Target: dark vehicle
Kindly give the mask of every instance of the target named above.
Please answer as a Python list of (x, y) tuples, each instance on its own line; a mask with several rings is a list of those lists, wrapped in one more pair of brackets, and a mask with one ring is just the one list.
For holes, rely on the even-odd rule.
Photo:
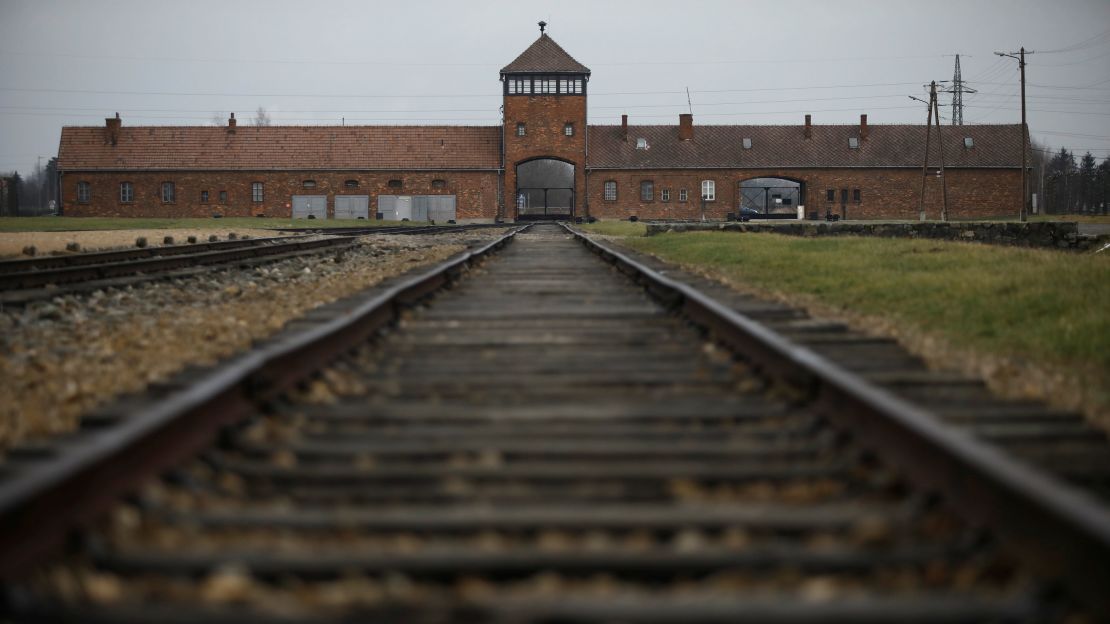
[(764, 217), (763, 213), (753, 208), (747, 207), (740, 207), (739, 220), (742, 221), (748, 221), (754, 218), (759, 218)]

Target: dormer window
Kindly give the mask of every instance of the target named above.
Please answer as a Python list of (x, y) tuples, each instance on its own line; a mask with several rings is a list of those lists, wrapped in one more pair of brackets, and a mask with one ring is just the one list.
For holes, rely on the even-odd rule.
[(750, 138), (743, 138), (742, 141), (742, 145), (743, 149), (751, 149), (752, 147), (752, 139)]
[(648, 143), (646, 138), (640, 137), (636, 139), (636, 149), (644, 150), (648, 149)]
[(849, 149), (859, 149), (860, 141), (858, 137), (851, 137), (848, 139)]
[(965, 149), (970, 149), (974, 147), (974, 142), (972, 137), (965, 137), (964, 140), (964, 145)]

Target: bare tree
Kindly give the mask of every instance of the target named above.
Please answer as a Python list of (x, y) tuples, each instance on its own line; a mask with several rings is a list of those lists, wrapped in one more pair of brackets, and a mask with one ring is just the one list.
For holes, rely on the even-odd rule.
[(222, 113), (218, 112), (213, 112), (211, 119), (211, 125), (217, 126), (221, 126), (225, 124), (225, 119)]
[(271, 126), (271, 117), (263, 106), (259, 106), (256, 112), (256, 116), (254, 120), (254, 125), (260, 127)]

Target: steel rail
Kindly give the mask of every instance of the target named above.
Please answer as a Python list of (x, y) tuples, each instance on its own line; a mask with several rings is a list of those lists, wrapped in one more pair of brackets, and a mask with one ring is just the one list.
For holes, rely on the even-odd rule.
[(49, 284), (63, 284), (145, 273), (162, 272), (189, 266), (215, 264), (251, 258), (270, 256), (290, 252), (324, 249), (353, 243), (354, 237), (336, 237), (307, 241), (301, 240), (258, 245), (240, 246), (236, 248), (159, 256), (131, 260), (0, 274), (0, 290), (11, 290), (40, 287)]
[(1066, 483), (1018, 462), (999, 450), (942, 423), (937, 416), (869, 382), (811, 350), (794, 343), (757, 322), (725, 306), (688, 285), (669, 278), (609, 246), (563, 224), (564, 228), (591, 250), (643, 285), (647, 290), (736, 351), (771, 373), (804, 389), (821, 405), (827, 416), (919, 486), (943, 493), (955, 512), (974, 525), (990, 527), (1016, 548), (1016, 552), (1047, 577), (1063, 578), (1075, 595), (1101, 616), (1110, 614), (1110, 511), (1092, 497)]
[(343, 315), (284, 340), (247, 353), (218, 368), (194, 384), (103, 430), (90, 432), (71, 445), (62, 445), (57, 457), (23, 466), (8, 466), (11, 475), (0, 482), (0, 578), (11, 579), (26, 571), (26, 567), (64, 544), (71, 531), (91, 521), (146, 478), (210, 445), (222, 428), (251, 414), (256, 404), (280, 394), (397, 319), (401, 310), (454, 280), (472, 264), (506, 245), (525, 225), (475, 250), (464, 252), (414, 276), (398, 282)]
[(303, 235), (297, 236), (250, 238), (222, 241), (209, 241), (152, 247), (123, 249), (8, 260), (0, 261), (0, 275), (49, 269), (143, 259), (159, 256), (170, 256), (188, 254), (205, 251), (212, 251), (264, 245), (279, 242), (285, 243), (304, 239)]

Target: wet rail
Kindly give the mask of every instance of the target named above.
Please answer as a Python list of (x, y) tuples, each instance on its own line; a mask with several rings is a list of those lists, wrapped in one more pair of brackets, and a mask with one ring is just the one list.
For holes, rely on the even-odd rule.
[[(302, 336), (267, 346), (223, 371), (164, 389), (168, 396), (135, 414), (109, 412), (88, 422), (84, 434), (8, 459), (0, 486), (0, 564), (8, 613), (18, 618), (90, 622), (416, 621), (423, 622), (863, 622), (1062, 621), (1080, 611), (1105, 615), (1102, 587), (1110, 563), (1105, 510), (1050, 478), (1022, 466), (864, 381), (613, 250), (578, 240), (558, 226), (540, 225), (358, 300), (334, 307)], [(75, 519), (87, 522), (105, 508), (108, 512), (66, 542)]]

